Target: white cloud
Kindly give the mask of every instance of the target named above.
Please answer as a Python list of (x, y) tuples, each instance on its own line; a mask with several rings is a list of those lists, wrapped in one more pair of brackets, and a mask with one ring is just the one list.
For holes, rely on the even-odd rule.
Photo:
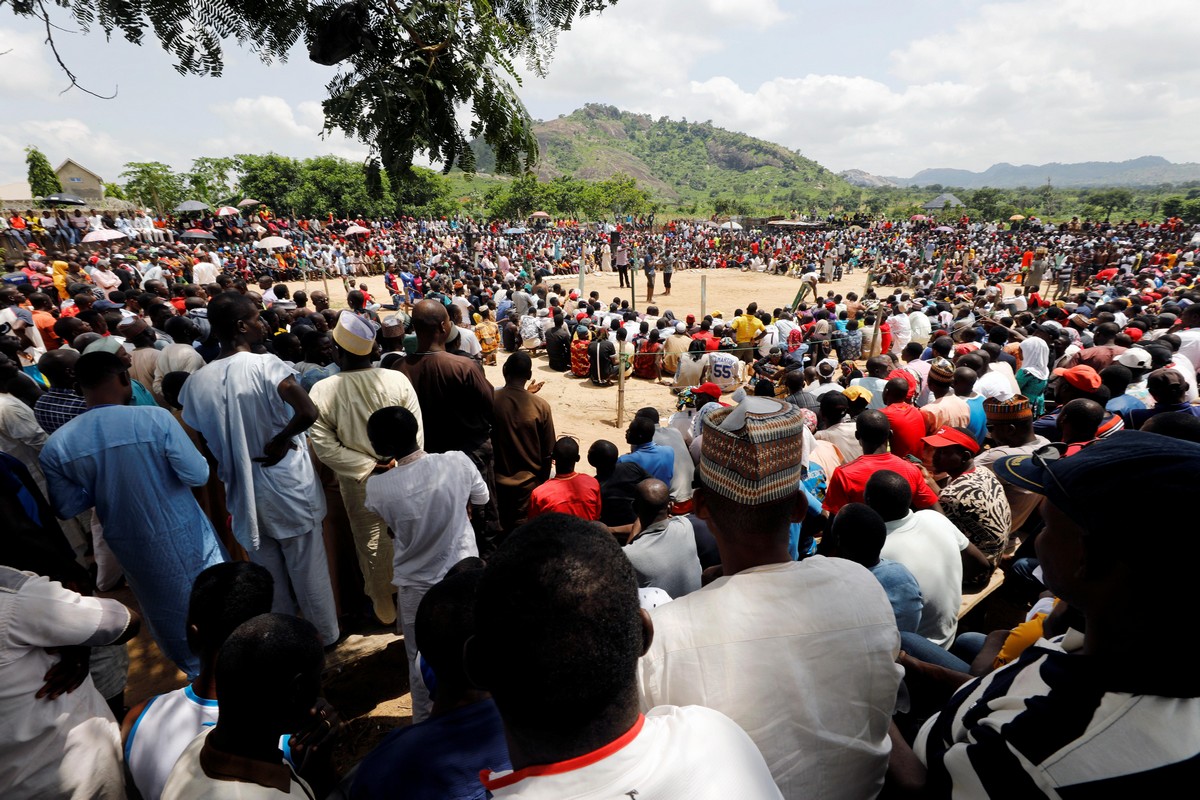
[(26, 99), (33, 93), (58, 92), (67, 86), (68, 80), (52, 66), (43, 45), (32, 37), (10, 28), (0, 28), (0, 72), (4, 77), (0, 82), (0, 99)]
[(322, 139), (323, 115), (319, 103), (312, 101), (301, 102), (294, 107), (282, 97), (261, 95), (256, 97), (240, 97), (228, 102), (212, 105), (209, 110), (221, 127), (220, 135), (205, 138), (200, 144), (196, 155), (229, 155), (239, 153), (258, 153), (270, 151), (285, 155), (304, 157), (320, 154), (332, 154), (355, 160), (365, 159), (368, 151), (367, 147), (334, 130)]
[[(692, 48), (633, 48), (629, 70), (613, 69), (622, 79), (588, 87), (609, 102), (631, 110), (701, 119), (797, 148), (833, 169), (857, 167), (882, 173), (906, 175), (931, 165), (981, 169), (1002, 160), (1028, 162), (1121, 159), (1154, 153), (1176, 160), (1196, 160), (1191, 123), (1200, 107), (1197, 89), (1200, 67), (1183, 57), (1200, 34), (1200, 18), (1181, 0), (1135, 5), (1119, 0), (1062, 0), (1054, 4), (1024, 0), (983, 5), (952, 28), (923, 35), (891, 51), (889, 75), (810, 74), (769, 78), (750, 88), (727, 74), (683, 81), (679, 77), (707, 64)], [(577, 63), (551, 76), (551, 93), (568, 93), (577, 79)], [(708, 0), (709, 20), (757, 4)], [(717, 36), (694, 32), (701, 56), (713, 55), (724, 47)], [(655, 35), (623, 20), (625, 34), (642, 45)], [(589, 42), (582, 44), (581, 60), (601, 57)]]

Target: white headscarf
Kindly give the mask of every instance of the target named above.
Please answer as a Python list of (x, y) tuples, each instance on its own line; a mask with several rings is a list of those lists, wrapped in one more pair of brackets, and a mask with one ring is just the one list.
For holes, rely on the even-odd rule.
[(1049, 357), (1050, 353), (1048, 344), (1039, 337), (1028, 337), (1019, 344), (1022, 358), (1022, 368), (1034, 377), (1040, 380), (1047, 380), (1049, 376)]

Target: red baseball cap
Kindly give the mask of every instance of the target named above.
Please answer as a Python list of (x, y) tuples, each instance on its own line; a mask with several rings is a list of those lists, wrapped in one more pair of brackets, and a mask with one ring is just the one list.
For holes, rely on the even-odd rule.
[(978, 454), (981, 448), (978, 442), (970, 435), (951, 427), (942, 427), (935, 434), (923, 437), (922, 441), (935, 448), (951, 446), (959, 446), (965, 448), (973, 455)]
[(722, 394), (721, 388), (716, 384), (712, 382), (707, 382), (699, 386), (698, 386), (694, 393), (705, 394), (719, 399)]
[(1094, 392), (1102, 385), (1101, 378), (1094, 368), (1086, 365), (1078, 365), (1067, 369), (1061, 368), (1054, 369), (1052, 374), (1057, 377), (1061, 377), (1069, 384), (1075, 388), (1089, 393)]

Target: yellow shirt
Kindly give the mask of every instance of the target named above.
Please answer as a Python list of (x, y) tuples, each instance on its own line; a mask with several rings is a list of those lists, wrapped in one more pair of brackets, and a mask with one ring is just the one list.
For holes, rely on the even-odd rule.
[(753, 340), (758, 333), (765, 330), (763, 323), (755, 316), (748, 314), (743, 314), (734, 321), (733, 325), (737, 343), (741, 344), (753, 341)]

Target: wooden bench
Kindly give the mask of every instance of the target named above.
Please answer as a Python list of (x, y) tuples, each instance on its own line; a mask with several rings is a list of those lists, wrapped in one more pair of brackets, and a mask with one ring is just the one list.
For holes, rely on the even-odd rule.
[(1004, 583), (1004, 571), (995, 568), (986, 586), (974, 593), (963, 595), (957, 619), (962, 619), (985, 599), (999, 588)]

